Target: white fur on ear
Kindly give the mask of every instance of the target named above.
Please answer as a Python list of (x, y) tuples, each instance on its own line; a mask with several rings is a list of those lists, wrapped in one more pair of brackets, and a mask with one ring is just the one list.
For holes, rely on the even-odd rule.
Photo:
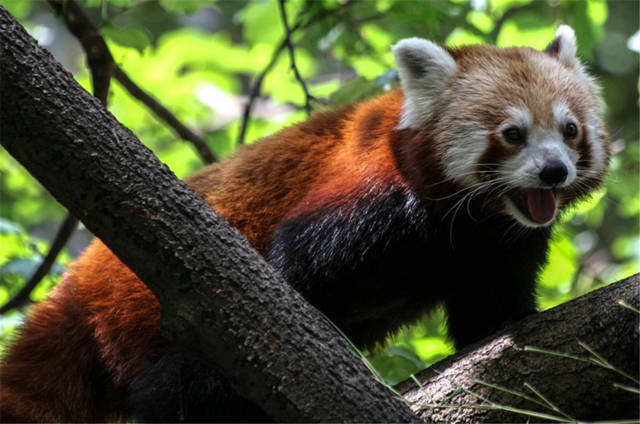
[(449, 78), (458, 70), (455, 60), (445, 49), (430, 41), (418, 38), (408, 38), (400, 41), (392, 47), (398, 69), (400, 79), (405, 97), (402, 114), (398, 128), (418, 128), (423, 123), (427, 116), (431, 105), (443, 91)]
[(556, 58), (563, 63), (573, 69), (581, 80), (587, 85), (594, 96), (601, 101), (599, 109), (604, 112), (604, 104), (601, 100), (600, 88), (594, 79), (589, 74), (586, 69), (577, 56), (577, 44), (574, 30), (569, 25), (560, 25), (556, 31), (553, 41), (545, 48), (544, 52)]
[(574, 30), (569, 25), (560, 25), (557, 30), (553, 41), (544, 51), (556, 57), (561, 61), (571, 66), (575, 65), (576, 61), (577, 44)]

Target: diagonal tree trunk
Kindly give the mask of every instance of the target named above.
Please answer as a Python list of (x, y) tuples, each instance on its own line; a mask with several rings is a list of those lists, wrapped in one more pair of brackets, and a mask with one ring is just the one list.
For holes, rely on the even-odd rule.
[(237, 390), (277, 420), (385, 422), (417, 420), (406, 404), (375, 379), (366, 366), (349, 349), (347, 344), (317, 311), (275, 273), (239, 232), (233, 229), (118, 122), (39, 46), (4, 9), (0, 6), (0, 142), (18, 160), (64, 205), (111, 248), (151, 289), (162, 306), (161, 331), (167, 338), (191, 353), (211, 360), (226, 376)]
[[(78, 217), (144, 280), (163, 305), (162, 332), (178, 346), (206, 358), (222, 370), (239, 392), (251, 399), (277, 420), (391, 422), (420, 420), (404, 403), (378, 382), (325, 320), (273, 271), (238, 232), (232, 229), (210, 208), (84, 90), (0, 7), (0, 143), (18, 160), (63, 204)], [(639, 307), (637, 276), (523, 321), (495, 336), (443, 361), (421, 375), (422, 389), (409, 380), (399, 387), (422, 419), (442, 421), (526, 421), (526, 416), (507, 413), (504, 409), (422, 408), (436, 402), (475, 404), (478, 400), (467, 392), (451, 397), (463, 388), (511, 407), (533, 409), (562, 418), (562, 413), (581, 419), (637, 417), (637, 397), (612, 385), (638, 386), (598, 364), (523, 350), (526, 345), (589, 357), (580, 341), (632, 377), (638, 374), (638, 314), (615, 303), (620, 299)], [(529, 403), (477, 383), (477, 379), (523, 392), (540, 403)], [(562, 412), (540, 406), (541, 398), (521, 386), (526, 382)]]

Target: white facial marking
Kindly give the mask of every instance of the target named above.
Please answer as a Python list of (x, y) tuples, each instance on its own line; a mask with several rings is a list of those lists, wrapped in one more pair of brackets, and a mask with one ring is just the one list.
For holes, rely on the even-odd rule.
[[(466, 185), (476, 184), (479, 180), (477, 167), (480, 158), (488, 146), (488, 140), (489, 130), (471, 119), (466, 120), (462, 119), (456, 123), (456, 136), (450, 140), (444, 152), (443, 159), (445, 175), (450, 179)], [(498, 131), (514, 126), (528, 130), (532, 124), (532, 116), (528, 108), (524, 106), (511, 106), (506, 109), (506, 113), (511, 117), (499, 127)]]
[[(551, 128), (545, 128), (533, 125), (529, 115), (529, 126), (527, 130), (526, 145), (517, 155), (507, 160), (504, 167), (510, 176), (510, 181), (515, 187), (534, 188), (541, 188), (545, 187), (544, 183), (540, 180), (539, 175), (549, 160), (557, 160), (563, 163), (567, 169), (568, 174), (564, 182), (560, 183), (557, 187), (563, 187), (572, 183), (576, 177), (576, 164), (580, 155), (565, 142), (562, 129), (567, 122), (573, 122), (578, 124), (578, 120), (574, 116), (566, 102), (562, 101), (553, 105), (553, 122)], [(513, 115), (513, 108), (509, 108), (508, 111)]]
[(405, 98), (398, 129), (410, 128), (417, 129), (425, 122), (429, 115), (431, 106), (443, 92), (447, 82), (458, 69), (454, 59), (445, 49), (430, 41), (418, 38), (410, 38), (402, 40), (392, 47), (396, 62)]
[(471, 185), (478, 182), (478, 178), (476, 166), (481, 156), (487, 147), (489, 131), (478, 123), (470, 120), (468, 121), (462, 121), (457, 125), (455, 137), (449, 140), (443, 155), (444, 172), (447, 178), (464, 184)]
[(577, 124), (578, 120), (575, 117), (571, 111), (569, 105), (564, 101), (556, 103), (553, 107), (553, 115), (554, 121), (558, 127), (560, 127), (567, 122), (572, 121)]
[[(606, 155), (604, 147), (602, 143), (603, 130), (596, 124), (600, 121), (593, 114), (589, 114), (586, 119), (587, 135), (587, 140), (591, 153), (592, 163), (589, 172), (602, 172), (606, 167)], [(568, 122), (580, 123), (573, 113), (566, 102), (560, 102), (554, 106), (554, 118), (556, 122), (560, 127)]]
[(572, 183), (576, 177), (576, 163), (579, 157), (578, 153), (567, 145), (559, 128), (540, 128), (533, 126), (528, 129), (526, 145), (517, 155), (507, 160), (503, 168), (510, 176), (510, 182), (513, 186), (523, 188), (543, 188), (547, 186), (540, 180), (539, 175), (549, 160), (557, 160), (563, 163), (569, 173), (564, 181), (556, 187), (564, 187)]
[(511, 116), (511, 120), (504, 124), (505, 129), (509, 126), (515, 125), (520, 128), (529, 128), (532, 124), (532, 117), (529, 109), (523, 106), (519, 107), (510, 106), (506, 109), (506, 113)]
[[(526, 145), (516, 155), (505, 162), (503, 169), (508, 177), (510, 186), (518, 189), (527, 188), (550, 188), (540, 179), (540, 174), (549, 161), (560, 161), (567, 168), (567, 175), (564, 181), (554, 186), (559, 188), (569, 186), (578, 178), (576, 165), (579, 159), (579, 153), (568, 145), (564, 138), (563, 129), (567, 123), (572, 122), (579, 126), (579, 121), (572, 112), (566, 101), (560, 101), (553, 105), (553, 119), (550, 126), (542, 126), (533, 124), (529, 118), (530, 125), (527, 129)], [(547, 225), (554, 220), (556, 215), (545, 224), (534, 222), (519, 209), (508, 196), (504, 197), (506, 213), (513, 217), (522, 225), (528, 227), (538, 227)], [(514, 109), (509, 108), (509, 113), (515, 120), (518, 113), (514, 113)], [(522, 123), (528, 119), (521, 119)], [(504, 125), (510, 125), (509, 121)]]

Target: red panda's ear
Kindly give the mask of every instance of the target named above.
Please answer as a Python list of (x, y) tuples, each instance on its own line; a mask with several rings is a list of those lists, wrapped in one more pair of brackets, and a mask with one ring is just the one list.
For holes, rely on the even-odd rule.
[(604, 112), (604, 104), (602, 100), (600, 89), (594, 79), (589, 74), (576, 55), (577, 51), (577, 44), (574, 30), (569, 25), (560, 25), (556, 31), (554, 39), (545, 49), (544, 52), (554, 57), (567, 66), (573, 69), (576, 73), (587, 86), (598, 102), (600, 111)]
[(557, 58), (562, 62), (570, 66), (574, 66), (576, 63), (576, 56), (577, 44), (574, 30), (569, 25), (560, 25), (555, 34), (554, 40), (546, 47), (545, 52)]
[(405, 102), (399, 128), (418, 128), (424, 120), (433, 101), (437, 99), (443, 91), (448, 80), (458, 70), (455, 60), (444, 48), (430, 41), (418, 38), (408, 38), (400, 41), (392, 47), (399, 74), (400, 79), (405, 97)]

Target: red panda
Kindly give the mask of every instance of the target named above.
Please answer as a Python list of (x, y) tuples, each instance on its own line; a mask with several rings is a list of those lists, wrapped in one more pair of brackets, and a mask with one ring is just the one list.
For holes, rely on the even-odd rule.
[[(402, 40), (393, 47), (402, 87), (364, 102), (322, 113), (240, 150), (228, 160), (209, 166), (186, 181), (220, 214), (245, 235), (251, 243), (289, 282), (360, 346), (371, 346), (402, 325), (413, 322), (439, 303), (446, 305), (450, 335), (459, 348), (489, 335), (505, 323), (535, 312), (534, 282), (545, 261), (551, 226), (561, 211), (599, 186), (609, 165), (609, 141), (603, 121), (599, 89), (577, 59), (574, 32), (562, 25), (547, 50), (474, 46), (449, 49), (419, 38)], [(145, 421), (267, 420), (259, 408), (232, 391), (224, 377), (204, 364), (184, 358), (163, 340), (156, 327), (160, 306), (145, 285), (97, 239), (64, 275), (48, 300), (32, 308), (20, 336), (3, 359), (0, 377), (0, 418), (5, 421), (95, 421), (135, 419)]]

